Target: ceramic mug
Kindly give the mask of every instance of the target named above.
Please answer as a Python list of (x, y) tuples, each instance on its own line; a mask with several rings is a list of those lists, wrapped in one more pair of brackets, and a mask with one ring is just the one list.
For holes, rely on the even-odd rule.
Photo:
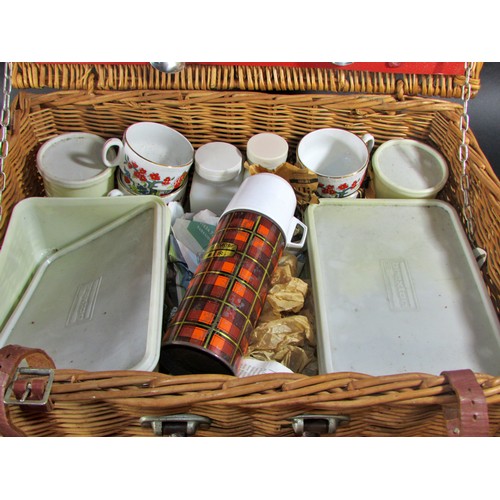
[(318, 196), (323, 197), (329, 197), (342, 198), (351, 196), (360, 188), (366, 174), (369, 161), (370, 153), (373, 148), (376, 139), (370, 134), (365, 134), (361, 137), (343, 129), (326, 128), (313, 131), (304, 136), (299, 143), (297, 150), (297, 159), (300, 164), (318, 175)]
[[(296, 199), (295, 193), (289, 182), (274, 173), (259, 173), (246, 178), (227, 206), (222, 215), (237, 210), (244, 210), (259, 213), (269, 218), (279, 226), (285, 237), (286, 247), (292, 249), (299, 249), (303, 248), (307, 235), (307, 226), (295, 217)], [(297, 233), (300, 239), (295, 242)]]
[[(194, 158), (194, 149), (188, 139), (174, 129), (158, 123), (150, 122), (139, 122), (128, 127), (125, 131), (122, 139), (112, 138), (106, 141), (102, 150), (102, 161), (108, 167), (119, 166), (124, 178), (137, 194), (166, 194), (179, 188), (186, 179)], [(118, 149), (114, 158), (110, 158), (114, 149)]]

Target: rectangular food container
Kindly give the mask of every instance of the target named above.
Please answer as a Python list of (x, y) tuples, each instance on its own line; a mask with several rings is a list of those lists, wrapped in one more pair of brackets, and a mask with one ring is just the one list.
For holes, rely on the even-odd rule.
[(170, 229), (169, 212), (161, 199), (151, 196), (141, 197), (67, 198), (27, 198), (15, 206), (0, 254), (0, 274), (2, 278), (2, 301), (0, 305), (0, 347), (13, 344), (45, 350), (60, 368), (90, 370), (154, 370), (158, 362), (161, 335), (166, 262), (166, 243)]
[(319, 204), (309, 206), (306, 212), (306, 223), (309, 229), (308, 251), (316, 316), (319, 371), (323, 373), (352, 371), (382, 376), (405, 372), (420, 372), (438, 375), (444, 370), (455, 370), (467, 367), (476, 372), (500, 375), (500, 326), (470, 246), (454, 209), (448, 204), (439, 200), (395, 200), (368, 199), (362, 200), (322, 199)]

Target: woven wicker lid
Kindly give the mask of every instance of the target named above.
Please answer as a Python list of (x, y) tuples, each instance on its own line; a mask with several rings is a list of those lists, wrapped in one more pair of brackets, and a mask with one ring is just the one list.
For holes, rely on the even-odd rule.
[[(413, 95), (460, 98), (465, 77), (464, 63), (351, 63), (347, 66), (337, 63), (186, 63), (182, 71), (170, 74), (159, 71), (148, 62), (134, 63), (36, 63), (15, 62), (13, 66), (12, 85), (17, 88), (48, 88), (82, 90), (236, 90), (259, 91), (322, 91), (346, 93), (392, 94), (400, 98)], [(471, 73), (471, 97), (476, 94), (480, 86), (480, 73), (483, 63), (474, 62)]]

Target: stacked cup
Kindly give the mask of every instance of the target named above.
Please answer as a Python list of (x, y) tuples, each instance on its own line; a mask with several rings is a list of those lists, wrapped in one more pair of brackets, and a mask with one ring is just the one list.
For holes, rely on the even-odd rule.
[(361, 138), (347, 130), (332, 128), (325, 128), (313, 131), (304, 136), (299, 143), (297, 150), (297, 156), (299, 164), (316, 173), (318, 178), (318, 195), (323, 198), (334, 198), (357, 197), (368, 168), (370, 153), (376, 141), (371, 134), (364, 134)]
[[(113, 138), (106, 141), (102, 150), (102, 162), (109, 167), (120, 166), (117, 175), (117, 185), (119, 190), (125, 194), (136, 195), (156, 195), (161, 197), (166, 201), (179, 201), (184, 195), (187, 184), (188, 173), (193, 163), (194, 153), (193, 147), (187, 138), (177, 131), (167, 126), (152, 122), (139, 122), (128, 127), (125, 131), (122, 139)], [(116, 150), (113, 158), (111, 154)]]

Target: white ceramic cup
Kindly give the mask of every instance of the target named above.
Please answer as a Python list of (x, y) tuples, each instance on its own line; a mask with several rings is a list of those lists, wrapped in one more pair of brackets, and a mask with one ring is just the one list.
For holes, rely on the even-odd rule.
[[(272, 220), (281, 230), (285, 236), (287, 248), (296, 249), (303, 248), (307, 235), (307, 226), (294, 216), (296, 205), (296, 197), (292, 187), (286, 180), (272, 173), (260, 173), (248, 177), (244, 180), (224, 211), (221, 217), (228, 212), (239, 210), (246, 210), (262, 214)], [(300, 241), (292, 241), (297, 230), (300, 235)]]
[(323, 197), (333, 197), (337, 198), (351, 196), (359, 189), (365, 177), (369, 161), (370, 153), (376, 141), (371, 134), (365, 134), (361, 137), (343, 129), (325, 128), (313, 131), (304, 136), (300, 141), (297, 150), (297, 159), (300, 164), (318, 175), (318, 196)]
[[(102, 161), (107, 167), (119, 166), (124, 176), (133, 183), (135, 192), (139, 194), (165, 194), (175, 190), (182, 185), (187, 176), (194, 159), (194, 149), (189, 140), (176, 130), (158, 123), (148, 122), (139, 122), (128, 127), (125, 131), (122, 139), (112, 138), (105, 142), (102, 152)], [(119, 151), (113, 156), (114, 148)]]
[(406, 198), (415, 199), (419, 198), (426, 199), (435, 198), (438, 193), (444, 186), (448, 178), (449, 172), (447, 164), (443, 156), (435, 149), (419, 141), (408, 139), (395, 139), (384, 142), (373, 154), (372, 161), (375, 194), (377, 198)]

